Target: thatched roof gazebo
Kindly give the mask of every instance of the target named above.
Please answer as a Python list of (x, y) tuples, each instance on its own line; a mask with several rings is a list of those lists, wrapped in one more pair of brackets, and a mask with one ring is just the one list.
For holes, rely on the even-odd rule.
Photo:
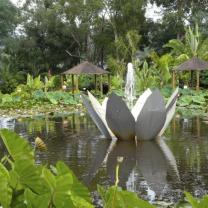
[(101, 77), (100, 78), (100, 89), (101, 93), (103, 90), (102, 79), (102, 75), (107, 74), (108, 76), (108, 84), (110, 89), (110, 73), (108, 71), (104, 70), (101, 68), (94, 65), (93, 64), (86, 61), (84, 62), (83, 62), (62, 73), (62, 86), (63, 84), (63, 75), (71, 75), (72, 83), (72, 91), (74, 95), (74, 76), (76, 76), (77, 77), (76, 82), (76, 90), (78, 90), (78, 76), (83, 74), (94, 75), (95, 79), (95, 90), (97, 90), (97, 76)]
[(196, 71), (197, 79), (196, 90), (199, 90), (199, 75), (200, 71), (207, 70), (208, 70), (208, 62), (202, 60), (195, 56), (194, 57), (188, 60), (176, 67), (172, 70), (172, 74), (173, 88), (175, 88), (176, 78), (176, 72), (181, 71), (191, 71), (191, 76), (193, 79), (193, 72)]

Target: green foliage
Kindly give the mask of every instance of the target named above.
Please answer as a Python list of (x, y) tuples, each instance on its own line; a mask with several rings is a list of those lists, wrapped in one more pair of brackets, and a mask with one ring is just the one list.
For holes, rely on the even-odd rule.
[(1, 137), (7, 149), (9, 154), (12, 158), (15, 161), (27, 159), (31, 160), (34, 164), (34, 153), (32, 149), (28, 144), (28, 142), (22, 139), (16, 134), (7, 130), (3, 130), (1, 134)]
[(14, 91), (20, 81), (22, 81), (22, 77), (21, 74), (10, 70), (10, 68), (8, 64), (7, 66), (3, 64), (2, 66), (0, 63), (0, 91), (3, 93), (10, 93)]
[(0, 201), (2, 206), (6, 208), (9, 207), (10, 207), (10, 205), (12, 197), (12, 190), (10, 186), (9, 185), (10, 177), (9, 173), (6, 168), (5, 168), (3, 164), (0, 163), (0, 194), (1, 192), (0, 197)]
[(67, 92), (59, 91), (49, 91), (49, 89), (53, 89), (56, 83), (55, 82), (56, 78), (57, 77), (53, 76), (49, 78), (45, 77), (45, 83), (42, 82), (40, 76), (34, 78), (30, 75), (28, 73), (27, 78), (27, 82), (25, 85), (23, 84), (18, 85), (13, 93), (9, 94), (1, 94), (0, 92), (0, 107), (3, 109), (9, 109), (7, 108), (16, 109), (26, 108), (25, 109), (31, 108), (34, 106), (39, 106), (44, 104), (61, 105), (73, 105), (78, 104), (79, 100), (78, 96), (73, 97), (71, 93)]
[(0, 106), (4, 109), (11, 108), (16, 109), (27, 108), (31, 108), (32, 106), (45, 104), (62, 105), (75, 105), (79, 102), (79, 98), (77, 97), (73, 98), (73, 96), (71, 93), (60, 91), (49, 92), (45, 92), (42, 90), (36, 90), (31, 93), (33, 94), (30, 94), (22, 90), (24, 88), (21, 88), (20, 92), (16, 92), (11, 94), (0, 94)]
[(181, 90), (180, 91), (181, 96), (176, 104), (180, 107), (185, 107), (191, 109), (202, 109), (206, 110), (208, 101), (208, 97), (206, 91), (200, 91), (196, 92), (195, 90), (185, 89)]
[(1, 0), (0, 3), (0, 18), (4, 21), (0, 21), (0, 45), (2, 45), (2, 42), (7, 38), (10, 33), (12, 33), (15, 28), (15, 24), (17, 21), (17, 9), (10, 1), (6, 0)]
[(160, 81), (160, 85), (163, 86), (169, 84), (171, 78), (170, 69), (169, 67), (171, 63), (173, 58), (172, 57), (170, 54), (161, 55), (163, 56), (159, 57), (154, 51), (152, 54), (151, 52), (151, 57), (154, 63), (154, 67), (158, 77), (159, 77)]
[(199, 31), (198, 24), (196, 24), (194, 30), (190, 27), (187, 28), (184, 40), (175, 39), (169, 40), (169, 42), (163, 47), (167, 47), (172, 49), (171, 52), (176, 58), (175, 64), (179, 64), (191, 57), (196, 56), (197, 56), (202, 59), (207, 60), (208, 60), (208, 55), (207, 51), (208, 47), (208, 39), (203, 37)]
[(124, 83), (123, 79), (119, 76), (113, 76), (111, 79), (111, 86), (112, 90), (117, 90), (122, 89), (123, 83)]
[(45, 77), (45, 81), (44, 86), (45, 93), (46, 92), (50, 89), (54, 88), (55, 86), (55, 76), (50, 76), (49, 79), (46, 75)]
[(11, 207), (44, 207), (42, 208), (51, 207), (78, 207), (89, 208), (93, 207), (88, 190), (80, 183), (72, 172), (63, 162), (59, 162), (51, 169), (41, 165), (36, 165), (34, 161), (34, 151), (25, 140), (8, 130), (5, 129), (0, 131), (0, 134), (7, 149), (9, 154), (2, 159), (0, 165), (0, 190), (1, 188), (0, 197), (0, 203), (4, 208)]
[(195, 199), (190, 193), (186, 192), (185, 193), (186, 199), (190, 204), (192, 207), (193, 208), (207, 208), (208, 204), (208, 196), (206, 195), (201, 199)]
[[(28, 89), (28, 91), (38, 90), (43, 89), (44, 85), (44, 84), (40, 79), (40, 75), (35, 78), (33, 78), (29, 73), (27, 76), (27, 81), (26, 85)], [(47, 86), (47, 83), (46, 84)]]
[(116, 78), (115, 79), (118, 79), (117, 84), (115, 80), (114, 79), (113, 85), (114, 86), (115, 85), (116, 86), (120, 81), (120, 86), (122, 89), (122, 84), (123, 84), (121, 80), (122, 80), (124, 76), (124, 72), (126, 71), (128, 61), (129, 62), (135, 62), (136, 58), (136, 55), (138, 44), (141, 38), (135, 30), (131, 30), (127, 32), (125, 37), (120, 36), (115, 39), (115, 48), (116, 52), (113, 56), (109, 56), (107, 60), (107, 63), (109, 68), (116, 76)]
[(51, 103), (56, 105), (57, 104), (66, 104), (64, 105), (71, 104), (77, 104), (77, 100), (74, 100), (73, 96), (70, 94), (66, 92), (57, 91), (55, 92), (50, 92), (46, 93), (46, 96), (47, 98)]
[(207, 107), (208, 101), (208, 97), (206, 91), (207, 90), (203, 90), (197, 91), (189, 89), (180, 89), (180, 97), (178, 98), (177, 105), (177, 111), (181, 114), (186, 117), (192, 117), (195, 115), (202, 115), (207, 112), (208, 108)]
[(147, 62), (145, 60), (141, 69), (139, 67), (136, 71), (136, 87), (138, 92), (143, 91), (148, 88), (155, 87), (158, 83), (159, 79), (156, 73), (154, 68), (149, 67)]
[(120, 188), (116, 186), (113, 186), (108, 189), (106, 189), (100, 186), (98, 186), (98, 191), (101, 196), (102, 199), (104, 204), (104, 208), (134, 208), (138, 207), (145, 208), (154, 208), (154, 206), (143, 200), (138, 198), (136, 194), (136, 193), (125, 191)]

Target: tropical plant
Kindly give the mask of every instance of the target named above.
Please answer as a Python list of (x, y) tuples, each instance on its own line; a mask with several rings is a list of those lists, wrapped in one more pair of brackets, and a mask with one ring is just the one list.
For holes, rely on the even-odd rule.
[(48, 167), (41, 165), (36, 165), (34, 158), (34, 151), (27, 142), (16, 134), (5, 129), (0, 131), (0, 134), (9, 154), (1, 158), (0, 169), (0, 203), (4, 208), (11, 207), (35, 207), (45, 208), (60, 207), (84, 207), (88, 208), (93, 207), (88, 190), (80, 183), (72, 172), (63, 162), (59, 162), (54, 166)]
[(50, 76), (49, 78), (46, 76), (45, 75), (44, 89), (46, 93), (49, 89), (52, 89), (55, 85), (55, 76)]
[(193, 90), (187, 89), (183, 89), (185, 90), (180, 90), (181, 97), (179, 99), (177, 103), (178, 106), (181, 107), (186, 107), (188, 109), (200, 109), (205, 111), (207, 109), (208, 97), (206, 91), (202, 91), (197, 92)]
[(153, 67), (154, 67), (157, 74), (160, 80), (160, 85), (161, 87), (168, 84), (171, 78), (170, 70), (169, 65), (170, 67), (171, 63), (173, 60), (172, 56), (169, 54), (165, 54), (160, 57), (156, 52), (152, 52), (150, 55), (154, 63)]
[(176, 63), (174, 64), (179, 64), (184, 61), (194, 56), (197, 56), (201, 58), (201, 59), (208, 60), (208, 38), (203, 38), (200, 33), (199, 31), (198, 24), (197, 25), (196, 23), (194, 31), (190, 26), (186, 29), (185, 39), (183, 40), (177, 39), (173, 39), (168, 42), (164, 47), (167, 47), (172, 49), (171, 52), (172, 55), (176, 56)]
[(125, 70), (126, 70), (128, 61), (129, 62), (133, 62), (134, 63), (136, 59), (136, 55), (138, 44), (141, 38), (136, 31), (132, 30), (131, 30), (127, 32), (125, 38), (121, 37), (118, 37), (115, 41), (115, 48), (117, 52), (116, 52), (115, 56), (109, 56), (107, 62), (109, 68), (113, 71), (116, 76), (121, 78), (122, 79), (123, 79)]
[(189, 204), (190, 204), (192, 208), (206, 208), (208, 205), (208, 196), (206, 195), (201, 199), (197, 199), (193, 197), (190, 193), (186, 192), (185, 193), (185, 194), (187, 202), (189, 202)]
[(132, 208), (140, 207), (143, 208), (153, 208), (156, 207), (147, 202), (137, 197), (136, 193), (131, 192), (122, 190), (120, 187), (114, 186), (109, 187), (111, 188), (106, 189), (100, 186), (98, 186), (98, 191), (101, 196), (102, 200), (104, 203), (104, 208), (127, 208), (125, 207)]
[(154, 87), (158, 84), (159, 80), (159, 78), (156, 73), (156, 70), (148, 65), (148, 64), (145, 60), (141, 68), (138, 67), (136, 70), (136, 87), (139, 92), (143, 91), (149, 87)]
[(44, 83), (41, 81), (40, 76), (40, 75), (34, 78), (29, 74), (27, 76), (27, 81), (26, 86), (27, 86), (29, 91), (38, 90), (43, 89), (44, 87)]

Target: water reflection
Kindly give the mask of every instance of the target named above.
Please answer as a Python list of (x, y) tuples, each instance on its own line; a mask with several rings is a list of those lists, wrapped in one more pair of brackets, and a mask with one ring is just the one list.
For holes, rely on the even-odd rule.
[[(119, 142), (115, 145), (112, 145), (111, 141), (102, 138), (96, 127), (89, 117), (83, 114), (73, 114), (56, 118), (51, 116), (46, 117), (17, 119), (8, 121), (0, 121), (1, 127), (12, 129), (27, 139), (34, 145), (34, 139), (38, 136), (45, 142), (48, 148), (48, 152), (37, 152), (36, 157), (37, 163), (55, 164), (58, 160), (63, 160), (74, 172), (82, 181), (88, 185), (90, 191), (94, 192), (97, 188), (97, 184), (104, 185), (111, 185), (115, 183), (115, 168), (117, 164), (117, 156), (125, 158), (121, 164), (119, 176), (119, 185), (126, 189), (137, 192), (141, 197), (151, 200), (158, 199), (172, 201), (177, 201), (185, 190), (190, 192), (198, 196), (208, 193), (208, 159), (207, 155), (208, 149), (208, 124), (202, 122), (199, 117), (191, 118), (175, 118), (166, 132), (166, 137), (161, 140), (153, 142), (138, 142), (136, 146), (134, 142)], [(2, 156), (4, 149), (0, 144), (0, 153)]]
[(136, 164), (136, 146), (135, 142), (125, 141), (119, 141), (115, 146), (109, 156), (107, 160), (107, 173), (110, 179), (111, 183), (111, 184), (115, 183), (115, 174), (117, 162), (117, 158), (119, 157), (123, 157), (123, 161), (120, 165), (119, 174), (119, 181), (118, 185), (125, 188), (126, 187), (126, 183), (132, 171)]
[[(127, 188), (132, 191), (137, 191), (137, 187), (136, 184), (139, 184), (140, 177), (137, 177), (138, 174), (144, 177), (146, 184), (146, 188), (151, 196), (149, 197), (153, 200), (156, 196), (160, 196), (164, 189), (168, 184), (170, 179), (168, 180), (168, 175), (171, 175), (173, 181), (180, 180), (176, 163), (175, 159), (171, 151), (161, 137), (157, 141), (146, 141), (140, 142), (136, 144), (135, 142), (119, 141), (116, 143), (110, 153), (107, 153), (109, 149), (109, 142), (106, 141), (99, 144), (104, 146), (98, 148), (91, 166), (92, 167), (88, 174), (88, 182), (91, 182), (93, 178), (97, 172), (98, 168), (104, 163), (107, 154), (107, 160), (106, 165), (107, 174), (110, 179), (110, 183), (114, 185), (116, 178), (116, 166), (118, 165), (117, 158), (122, 156), (123, 160), (119, 167), (119, 183), (118, 185), (124, 188), (128, 187)], [(154, 196), (154, 198), (151, 197)]]

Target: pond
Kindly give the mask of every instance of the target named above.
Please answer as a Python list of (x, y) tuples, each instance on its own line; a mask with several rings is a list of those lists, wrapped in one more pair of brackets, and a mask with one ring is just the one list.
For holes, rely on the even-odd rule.
[(124, 157), (120, 165), (119, 176), (119, 185), (125, 189), (132, 191), (137, 192), (140, 197), (150, 201), (161, 200), (169, 202), (176, 202), (181, 198), (185, 190), (190, 192), (196, 196), (201, 196), (207, 193), (208, 187), (208, 124), (198, 117), (188, 119), (177, 116), (172, 122), (161, 140), (149, 142), (139, 142), (136, 144), (133, 142), (120, 142), (113, 147), (109, 152), (109, 146), (112, 145), (111, 141), (106, 139), (101, 136), (98, 130), (88, 115), (81, 113), (77, 113), (66, 116), (58, 117), (49, 116), (44, 117), (13, 119), (4, 119), (0, 120), (0, 128), (8, 128), (13, 130), (30, 141), (34, 147), (34, 140), (37, 136), (43, 139), (47, 146), (48, 151), (44, 152), (37, 151), (36, 158), (37, 163), (54, 164), (59, 160), (65, 161), (81, 181), (87, 185), (96, 199), (96, 188), (97, 184), (108, 186), (115, 184), (115, 171), (117, 163), (117, 157)]

